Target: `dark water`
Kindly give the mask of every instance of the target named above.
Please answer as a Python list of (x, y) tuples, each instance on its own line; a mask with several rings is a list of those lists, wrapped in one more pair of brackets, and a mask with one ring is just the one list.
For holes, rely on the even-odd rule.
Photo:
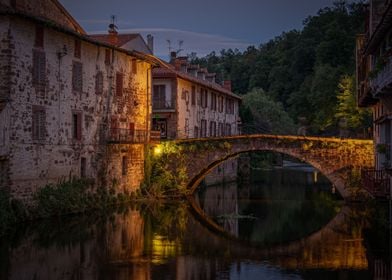
[[(384, 207), (359, 205), (347, 206), (334, 194), (331, 186), (320, 174), (295, 170), (261, 171), (254, 173), (253, 181), (204, 186), (191, 202), (171, 203), (155, 203), (127, 206), (105, 214), (99, 213), (52, 220), (38, 221), (31, 225), (22, 226), (0, 241), (0, 279), (190, 279), (390, 279), (390, 262), (387, 226), (382, 218), (389, 211)], [(375, 215), (381, 219), (372, 219)]]

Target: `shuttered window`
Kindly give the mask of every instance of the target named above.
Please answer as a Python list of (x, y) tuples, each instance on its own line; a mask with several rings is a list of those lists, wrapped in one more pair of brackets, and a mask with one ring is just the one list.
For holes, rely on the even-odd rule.
[(76, 140), (81, 140), (82, 138), (82, 114), (79, 112), (74, 112), (72, 115), (72, 138)]
[(83, 86), (83, 75), (82, 71), (83, 71), (82, 63), (78, 62), (73, 62), (72, 77), (72, 89), (75, 91), (82, 92)]
[(117, 73), (116, 76), (116, 95), (118, 96), (122, 96), (123, 92), (123, 74), (121, 73)]
[(44, 46), (44, 30), (43, 26), (41, 26), (37, 25), (35, 29), (35, 42), (34, 46), (38, 48), (43, 48)]
[(35, 107), (37, 108), (33, 108), (32, 115), (32, 139), (35, 140), (44, 140), (46, 136), (46, 114), (45, 109), (40, 107)]
[(111, 63), (111, 51), (109, 49), (105, 49), (105, 64), (107, 65)]
[(96, 76), (95, 87), (95, 91), (97, 95), (99, 95), (103, 93), (103, 75), (102, 71), (98, 71), (100, 72), (97, 72)]
[(132, 61), (132, 72), (133, 74), (137, 74), (137, 61), (138, 60), (134, 59)]
[(46, 83), (46, 61), (45, 52), (38, 50), (34, 50), (33, 53), (33, 67), (32, 80), (34, 85), (37, 86), (44, 88)]
[(124, 156), (122, 158), (122, 174), (123, 176), (127, 175), (128, 167), (128, 157)]
[(74, 57), (77, 58), (81, 58), (81, 41), (77, 39), (75, 39), (74, 46)]

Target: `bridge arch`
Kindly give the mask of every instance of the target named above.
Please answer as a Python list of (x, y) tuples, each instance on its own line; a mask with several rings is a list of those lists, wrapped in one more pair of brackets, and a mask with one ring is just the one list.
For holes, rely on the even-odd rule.
[(167, 167), (171, 169), (175, 175), (180, 170), (186, 173), (186, 179), (182, 180), (183, 187), (187, 189), (189, 193), (194, 192), (204, 175), (208, 173), (215, 167), (224, 161), (245, 152), (264, 151), (271, 151), (289, 155), (299, 159), (310, 164), (317, 169), (332, 182), (344, 199), (352, 196), (347, 184), (350, 179), (354, 171), (363, 168), (373, 167), (374, 155), (373, 141), (369, 140), (329, 138), (296, 136), (289, 136), (267, 135), (262, 134), (260, 135), (245, 135), (228, 137), (178, 140), (169, 142), (165, 144), (176, 146), (182, 156), (180, 161), (178, 157), (178, 153), (168, 153), (166, 158), (168, 162)]
[(289, 153), (277, 150), (269, 149), (271, 150), (247, 150), (233, 154), (231, 154), (226, 157), (213, 162), (194, 177), (190, 180), (187, 187), (193, 194), (199, 187), (201, 182), (204, 178), (207, 175), (215, 168), (219, 166), (222, 163), (226, 161), (234, 158), (242, 154), (253, 152), (273, 152), (287, 155), (297, 159), (302, 160), (316, 169), (320, 172), (336, 187), (341, 196), (345, 191), (344, 187), (342, 190), (342, 183), (336, 176), (332, 176), (329, 174), (325, 174), (321, 171), (322, 167), (318, 162), (311, 160), (305, 160), (301, 158), (298, 154), (293, 153), (289, 154)]

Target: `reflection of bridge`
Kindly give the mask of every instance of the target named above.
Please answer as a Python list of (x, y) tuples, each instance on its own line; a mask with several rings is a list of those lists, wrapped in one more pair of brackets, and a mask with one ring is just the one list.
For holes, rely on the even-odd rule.
[(204, 213), (195, 200), (189, 199), (194, 217), (202, 224), (201, 228), (196, 222), (192, 227), (192, 233), (201, 236), (200, 241), (208, 244), (198, 245), (207, 248), (212, 252), (216, 250), (224, 251), (227, 256), (234, 259), (239, 258), (244, 258), (252, 260), (267, 260), (282, 267), (290, 269), (367, 269), (366, 251), (363, 245), (362, 232), (361, 228), (353, 232), (350, 228), (350, 219), (355, 215), (354, 210), (344, 205), (341, 210), (329, 223), (319, 230), (308, 236), (299, 240), (279, 245), (264, 247), (259, 247), (253, 244), (241, 240), (227, 232)]
[[(191, 139), (173, 141), (162, 144), (164, 148), (163, 151), (167, 156), (169, 167), (176, 175), (185, 171), (187, 179), (182, 181), (183, 185), (186, 186), (192, 193), (196, 189), (204, 176), (220, 163), (241, 153), (255, 151), (271, 151), (289, 155), (299, 159), (310, 164), (316, 168), (322, 173), (332, 182), (343, 197), (349, 197), (350, 193), (346, 186), (353, 170), (373, 166), (374, 156), (373, 145), (373, 141), (366, 140), (328, 138), (296, 136), (287, 136), (267, 135), (262, 134), (258, 135), (247, 135), (217, 138)], [(176, 147), (179, 149), (172, 149)]]

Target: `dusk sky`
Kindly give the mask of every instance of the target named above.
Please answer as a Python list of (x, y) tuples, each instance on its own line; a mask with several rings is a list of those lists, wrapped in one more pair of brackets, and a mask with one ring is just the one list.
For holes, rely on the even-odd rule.
[(205, 55), (214, 50), (218, 51), (222, 49), (235, 48), (242, 50), (251, 45), (258, 45), (288, 30), (302, 28), (302, 21), (309, 15), (315, 15), (320, 8), (332, 5), (334, 0), (218, 0), (201, 0), (197, 1), (183, 0), (88, 0), (59, 0), (65, 7), (79, 22), (88, 33), (106, 33), (111, 15), (115, 15), (117, 19), (116, 24), (119, 28), (119, 33), (141, 33), (144, 37), (148, 34), (154, 35), (155, 41), (155, 55), (166, 59), (170, 50), (167, 40), (171, 40), (171, 45), (174, 50), (178, 49), (179, 40), (183, 41), (181, 56), (195, 51), (199, 56)]

